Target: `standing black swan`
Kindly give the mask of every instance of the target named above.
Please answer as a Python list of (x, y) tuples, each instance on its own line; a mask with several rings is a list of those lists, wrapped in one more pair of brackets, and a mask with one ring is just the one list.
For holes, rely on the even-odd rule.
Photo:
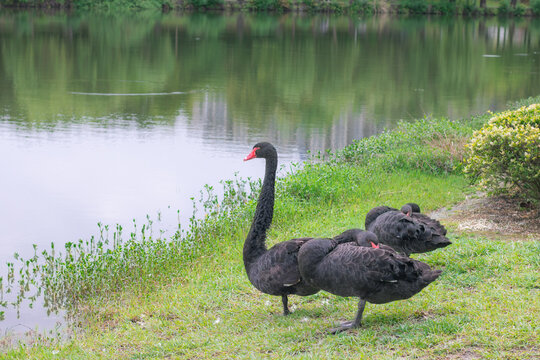
[(386, 206), (379, 206), (370, 210), (366, 216), (365, 223), (365, 229), (375, 233), (380, 243), (388, 245), (395, 249), (395, 250), (408, 256), (412, 253), (420, 253), (427, 252), (450, 245), (449, 239), (445, 236), (447, 232), (444, 226), (438, 221), (424, 214), (420, 213), (420, 209), (418, 205), (413, 203), (408, 203), (399, 210)]
[(246, 156), (245, 161), (255, 158), (262, 158), (266, 159), (265, 175), (251, 227), (244, 244), (243, 257), (245, 268), (250, 282), (259, 290), (264, 293), (282, 297), (284, 315), (289, 314), (288, 303), (288, 295), (293, 294), (304, 296), (315, 294), (320, 289), (307, 284), (300, 276), (297, 259), (299, 248), (312, 238), (302, 238), (289, 240), (279, 243), (267, 250), (265, 243), (267, 230), (271, 224), (273, 215), (275, 188), (275, 178), (277, 166), (277, 152), (273, 145), (267, 142), (261, 142), (256, 144), (250, 154)]
[(408, 298), (416, 294), (433, 281), (441, 274), (441, 270), (433, 270), (426, 264), (384, 249), (377, 248), (377, 237), (372, 232), (366, 231), (362, 232), (357, 231), (357, 241), (340, 244), (332, 239), (313, 239), (304, 244), (300, 249), (298, 255), (298, 262), (301, 276), (310, 285), (340, 296), (348, 297), (352, 296), (359, 297), (358, 310), (355, 320), (343, 323), (338, 327), (330, 330), (331, 334), (360, 326), (366, 301), (376, 304), (380, 304)]

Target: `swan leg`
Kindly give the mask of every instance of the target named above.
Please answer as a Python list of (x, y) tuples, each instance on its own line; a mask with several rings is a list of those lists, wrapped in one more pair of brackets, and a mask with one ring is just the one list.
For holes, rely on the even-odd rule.
[(366, 300), (360, 299), (358, 305), (358, 309), (357, 314), (354, 320), (341, 323), (339, 327), (329, 329), (330, 334), (335, 334), (351, 329), (356, 328), (361, 326), (361, 323), (363, 312), (365, 308)]
[(286, 295), (282, 295), (283, 311), (284, 316), (291, 314), (288, 308), (288, 296)]

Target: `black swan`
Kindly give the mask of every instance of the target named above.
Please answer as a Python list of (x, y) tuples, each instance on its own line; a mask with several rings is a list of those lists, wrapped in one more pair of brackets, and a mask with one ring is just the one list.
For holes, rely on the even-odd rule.
[(278, 159), (276, 150), (273, 145), (267, 142), (261, 142), (256, 144), (250, 154), (246, 156), (245, 161), (255, 158), (264, 158), (266, 162), (264, 179), (250, 230), (245, 241), (243, 251), (243, 259), (248, 278), (255, 288), (264, 293), (282, 297), (284, 315), (289, 314), (288, 303), (288, 295), (293, 294), (304, 296), (315, 294), (320, 289), (307, 284), (300, 276), (297, 259), (298, 252), (302, 245), (313, 238), (303, 238), (293, 239), (279, 243), (267, 250), (265, 242), (267, 229), (271, 226), (273, 214), (275, 190), (275, 179)]
[[(378, 216), (386, 212), (391, 211), (397, 211), (399, 210), (388, 206), (378, 206), (373, 208), (367, 213), (365, 220), (365, 225), (366, 229)], [(407, 207), (408, 205), (413, 213), (420, 213), (421, 211), (419, 205), (415, 203), (406, 203), (401, 209), (403, 213), (405, 209), (406, 210), (410, 210)]]
[(370, 210), (366, 216), (365, 225), (365, 229), (375, 233), (380, 243), (385, 244), (393, 248), (397, 251), (408, 256), (412, 253), (420, 253), (427, 252), (450, 245), (449, 239), (445, 236), (447, 232), (444, 226), (438, 221), (424, 214), (420, 213), (420, 207), (416, 204), (412, 203), (408, 203), (399, 210), (386, 206), (379, 206)]
[(433, 281), (441, 274), (441, 270), (433, 270), (426, 264), (384, 249), (377, 248), (377, 236), (370, 231), (357, 231), (357, 241), (339, 244), (334, 239), (313, 239), (305, 243), (300, 249), (298, 255), (298, 261), (300, 273), (303, 278), (310, 285), (340, 296), (348, 297), (352, 296), (359, 297), (358, 310), (355, 320), (343, 323), (337, 328), (330, 329), (330, 333), (336, 333), (361, 326), (362, 316), (366, 302), (380, 304), (398, 300), (406, 299), (416, 294)]
[(370, 232), (367, 232), (373, 234), (373, 236), (366, 236), (366, 231), (358, 228), (354, 228), (345, 231), (338, 235), (332, 238), (336, 243), (338, 245), (350, 242), (354, 242), (360, 246), (378, 248), (395, 253), (397, 252), (391, 247), (380, 243), (374, 234)]

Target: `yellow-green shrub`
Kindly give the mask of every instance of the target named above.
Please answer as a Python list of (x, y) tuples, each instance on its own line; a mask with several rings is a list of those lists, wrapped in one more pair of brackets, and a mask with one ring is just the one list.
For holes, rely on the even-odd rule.
[(467, 156), (465, 160), (465, 173), (479, 180), (479, 185), (493, 193), (499, 193), (503, 192), (516, 193), (532, 200), (540, 200), (540, 104), (534, 104), (513, 111), (509, 111), (498, 114), (491, 118), (487, 124), (480, 130), (475, 132), (471, 140), (467, 145)]

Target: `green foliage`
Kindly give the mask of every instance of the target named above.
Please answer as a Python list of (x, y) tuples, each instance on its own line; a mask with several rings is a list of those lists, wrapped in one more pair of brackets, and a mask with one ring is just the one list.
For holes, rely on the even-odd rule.
[(512, 11), (512, 9), (509, 1), (508, 0), (504, 0), (500, 2), (498, 7), (497, 8), (497, 14), (500, 15), (507, 15), (511, 13)]
[(526, 6), (520, 3), (519, 2), (513, 10), (513, 15), (516, 16), (524, 16), (526, 12), (527, 8)]
[[(160, 282), (176, 276), (204, 252), (213, 252), (218, 244), (216, 240), (236, 239), (243, 223), (237, 219), (247, 219), (249, 207), (238, 208), (254, 198), (260, 185), (260, 181), (236, 179), (223, 181), (223, 200), (214, 194), (214, 188), (206, 185), (197, 202), (194, 199), (194, 209), (187, 231), (178, 226), (173, 236), (165, 236), (161, 228), (158, 234), (154, 233), (155, 222), (147, 215), (147, 223), (141, 226), (133, 221), (133, 229), (126, 238), (122, 225), (118, 225), (113, 229), (108, 226), (99, 224), (100, 235), (89, 239), (66, 243), (63, 249), (58, 249), (51, 242), (51, 248), (38, 254), (36, 245), (34, 245), (35, 254), (32, 258), (24, 259), (15, 254), (15, 259), (19, 263), (10, 263), (8, 268), (7, 287), (0, 281), (0, 300), (3, 294), (14, 293), (16, 300), (11, 304), (18, 308), (26, 298), (32, 303), (41, 295), (44, 299), (44, 304), (48, 311), (55, 312), (59, 309), (76, 310), (77, 305), (82, 301), (101, 296), (112, 296), (128, 289), (147, 292), (152, 289)], [(197, 216), (198, 207), (204, 209), (204, 217)], [(230, 217), (234, 210), (236, 218)]]
[(456, 1), (437, 1), (432, 4), (431, 11), (437, 14), (446, 15), (451, 15), (456, 13), (457, 9)]
[(280, 0), (249, 0), (249, 4), (248, 7), (253, 10), (260, 11), (280, 11), (284, 9), (285, 7), (285, 3)]
[(479, 10), (476, 4), (476, 0), (466, 0), (462, 7), (462, 13), (465, 15), (474, 15), (478, 13), (480, 11)]
[(405, 0), (402, 6), (404, 6), (410, 14), (423, 14), (427, 13), (428, 7), (428, 3), (424, 0)]
[(534, 15), (540, 15), (540, 0), (531, 0), (530, 5), (530, 7)]
[(354, 12), (352, 13), (373, 14), (375, 11), (375, 6), (373, 5), (373, 1), (367, 0), (357, 0), (352, 2), (350, 6), (349, 11)]
[(318, 3), (314, 0), (301, 0), (301, 3), (305, 6), (308, 11), (314, 11), (317, 9)]
[[(340, 13), (344, 12), (345, 8), (339, 1), (335, 0), (324, 1), (316, 0), (301, 0), (301, 2), (305, 7), (305, 9), (311, 12), (321, 12)], [(360, 0), (360, 3), (351, 5), (349, 9), (355, 12), (369, 11), (370, 5), (367, 0)]]
[(502, 0), (497, 8), (497, 14), (502, 16), (506, 15), (521, 16), (525, 15), (527, 8), (526, 6), (520, 3), (519, 3), (513, 8), (508, 0)]
[(222, 6), (224, 4), (224, 0), (187, 0), (187, 4), (191, 6), (196, 9), (206, 9), (210, 8), (210, 9), (214, 8), (218, 8)]
[(428, 3), (424, 0), (404, 0), (397, 5), (397, 12), (399, 13), (420, 14), (424, 14), (428, 12)]
[(340, 2), (336, 0), (331, 0), (327, 1), (321, 1), (318, 7), (319, 10), (323, 12), (342, 13), (344, 10), (344, 8)]
[(308, 164), (302, 169), (284, 179), (281, 187), (286, 195), (301, 201), (343, 202), (348, 198), (355, 198), (362, 193), (369, 193), (373, 185), (382, 175), (378, 174), (369, 173), (367, 168), (352, 166), (349, 164), (342, 164), (331, 166), (323, 163), (321, 164)]
[(406, 169), (426, 171), (430, 173), (452, 173), (459, 169), (463, 154), (461, 147), (462, 143), (469, 132), (472, 132), (471, 124), (447, 119), (431, 119), (425, 118), (411, 122), (402, 122), (392, 131), (355, 141), (350, 145), (335, 154), (332, 161), (341, 162), (350, 162), (388, 170)]
[(77, 0), (72, 3), (77, 9), (108, 10), (118, 11), (125, 10), (157, 9), (163, 7), (161, 6), (165, 4), (169, 4), (169, 0), (139, 0), (135, 1), (125, 0)]
[(366, 198), (378, 192), (377, 188), (398, 186), (412, 178), (421, 178), (427, 174), (459, 174), (461, 169), (465, 143), (469, 135), (473, 130), (472, 121), (461, 122), (444, 119), (435, 120), (424, 118), (411, 123), (403, 122), (395, 129), (378, 135), (355, 141), (350, 145), (334, 153), (319, 154), (313, 158), (312, 162), (305, 163), (303, 168), (298, 169), (286, 178), (280, 186), (288, 196), (292, 196), (299, 202), (319, 201), (331, 204), (351, 201), (351, 199)]
[(53, 8), (68, 7), (73, 7), (84, 10), (116, 11), (154, 9), (160, 9), (165, 5), (171, 7), (173, 3), (169, 0), (98, 0), (5, 0), (1, 5), (15, 6), (19, 5), (43, 7)]
[(495, 116), (480, 130), (474, 133), (472, 140), (467, 146), (468, 155), (465, 161), (465, 172), (473, 178), (478, 178), (480, 186), (492, 192), (499, 193), (516, 193), (529, 199), (540, 200), (540, 104), (534, 104), (511, 111), (506, 111)]

